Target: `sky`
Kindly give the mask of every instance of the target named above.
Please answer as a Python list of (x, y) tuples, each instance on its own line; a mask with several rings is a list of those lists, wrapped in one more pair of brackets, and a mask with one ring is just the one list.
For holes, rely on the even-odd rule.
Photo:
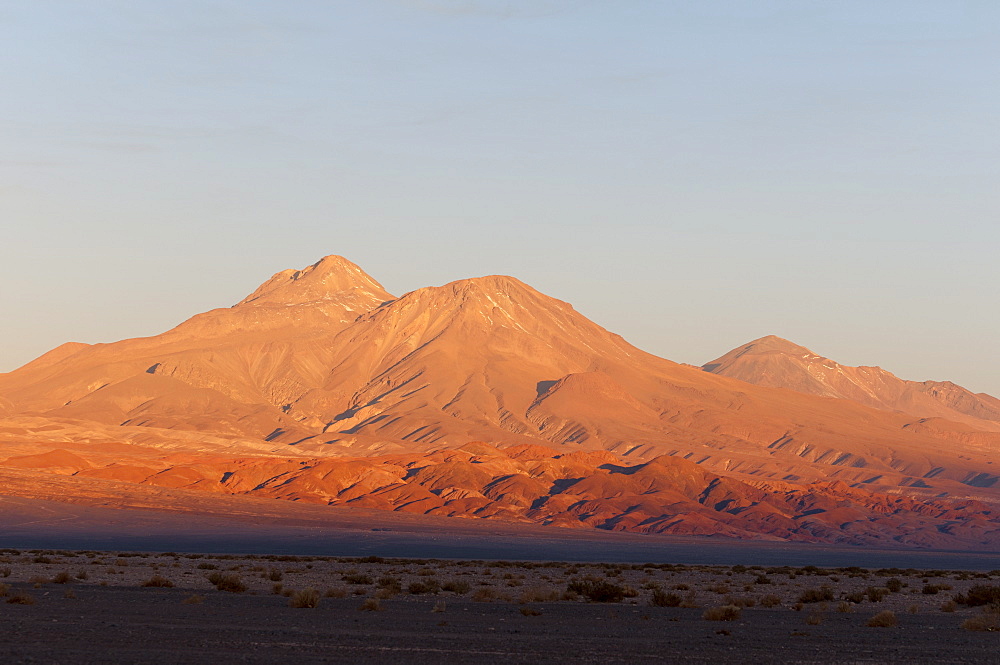
[(639, 347), (676, 361), (701, 365), (752, 339), (774, 333), (848, 365), (879, 365), (909, 380), (947, 380), (1000, 396), (1000, 85), (1000, 4), (992, 0), (579, 1), (563, 0), (281, 0), (34, 0), (0, 5), (0, 371), (9, 371), (65, 341), (102, 342), (160, 333), (198, 312), (234, 304), (277, 270), (303, 267), (330, 253), (347, 256), (395, 294), (473, 276), (508, 273), (561, 300)]

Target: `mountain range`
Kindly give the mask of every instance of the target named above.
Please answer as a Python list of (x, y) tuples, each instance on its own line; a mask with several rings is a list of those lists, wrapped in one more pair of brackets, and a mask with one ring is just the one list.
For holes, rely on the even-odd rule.
[(0, 379), (0, 468), (59, 475), (96, 487), (125, 482), (137, 493), (162, 487), (474, 518), (535, 522), (567, 527), (815, 541), (993, 549), (1000, 545), (999, 485), (1000, 400), (945, 382), (908, 382), (878, 368), (844, 366), (775, 336), (755, 340), (701, 367), (678, 364), (642, 351), (560, 302), (506, 275), (474, 278), (394, 296), (347, 258), (331, 255), (304, 269), (279, 272), (234, 306), (201, 313), (160, 335), (105, 344), (66, 343)]

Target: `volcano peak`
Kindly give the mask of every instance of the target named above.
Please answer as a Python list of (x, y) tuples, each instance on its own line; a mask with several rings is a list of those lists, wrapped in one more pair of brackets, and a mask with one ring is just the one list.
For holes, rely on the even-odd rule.
[(361, 293), (371, 296), (373, 300), (383, 301), (392, 299), (392, 295), (385, 291), (381, 284), (348, 259), (338, 255), (328, 255), (313, 264), (301, 269), (286, 269), (275, 274), (236, 305), (295, 305), (343, 298), (347, 293), (355, 296)]

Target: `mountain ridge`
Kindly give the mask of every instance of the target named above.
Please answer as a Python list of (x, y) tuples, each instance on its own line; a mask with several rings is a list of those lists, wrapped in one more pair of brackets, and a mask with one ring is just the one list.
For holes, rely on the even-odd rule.
[(877, 366), (847, 366), (813, 352), (807, 348), (773, 335), (768, 335), (743, 345), (702, 366), (704, 371), (741, 380), (758, 385), (790, 389), (805, 393), (847, 399), (877, 408), (902, 412), (917, 416), (945, 418), (991, 431), (1000, 431), (1000, 400), (985, 393), (974, 393), (950, 381), (911, 381), (903, 379)]
[[(712, 529), (740, 537), (798, 537), (809, 529), (760, 514), (757, 521), (705, 512), (691, 503), (696, 489), (671, 471), (681, 462), (706, 483), (731, 489), (754, 515), (777, 500), (786, 519), (804, 519), (788, 501), (813, 485), (837, 500), (820, 505), (831, 511), (838, 500), (857, 502), (856, 529), (889, 496), (906, 497), (906, 511), (934, 501), (1000, 500), (1000, 475), (992, 466), (1000, 435), (973, 424), (877, 408), (848, 399), (754, 384), (648, 354), (580, 314), (569, 304), (540, 292), (514, 277), (499, 275), (463, 279), (394, 296), (354, 264), (334, 254), (304, 268), (277, 272), (236, 305), (199, 314), (160, 335), (100, 345), (67, 346), (0, 377), (0, 432), (10, 429), (0, 459), (67, 461), (65, 450), (93, 465), (73, 473), (221, 492), (247, 492), (287, 472), (290, 485), (273, 496), (303, 501), (290, 487), (311, 487), (329, 502), (358, 502), (393, 510), (425, 509), (449, 514), (640, 530), (654, 523), (686, 523), (685, 529)], [(476, 440), (493, 450), (554, 450), (559, 465), (574, 460), (587, 483), (610, 483), (593, 496), (566, 503), (575, 494), (552, 490), (528, 468), (515, 469), (500, 455), (487, 466), (456, 466), (447, 459)], [(759, 340), (767, 353), (741, 347), (740, 362), (812, 354), (777, 337)], [(435, 459), (435, 481), (398, 479), (399, 464), (415, 471), (427, 459)], [(353, 484), (334, 482), (342, 468), (366, 470)], [(647, 498), (635, 481), (650, 474), (659, 496)], [(976, 519), (993, 524), (990, 509), (976, 504)], [(553, 507), (548, 517), (525, 508), (522, 502)], [(602, 475), (605, 464), (635, 470)], [(921, 522), (920, 529), (945, 529), (948, 523)], [(831, 524), (824, 523), (822, 539), (837, 539)], [(599, 506), (604, 520), (580, 519)], [(937, 513), (952, 515), (950, 507), (934, 504)], [(218, 478), (246, 478), (238, 486)], [(992, 539), (989, 527), (975, 538)]]

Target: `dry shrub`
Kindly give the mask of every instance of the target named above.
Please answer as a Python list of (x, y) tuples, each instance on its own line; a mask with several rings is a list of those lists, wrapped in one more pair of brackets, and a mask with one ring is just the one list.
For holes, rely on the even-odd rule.
[(605, 602), (614, 603), (621, 602), (627, 594), (629, 589), (605, 580), (600, 580), (584, 579), (571, 582), (567, 585), (567, 590), (574, 592), (584, 597), (591, 602)]
[(80, 571), (76, 573), (75, 577), (79, 580), (86, 580), (90, 577), (89, 576), (88, 572), (85, 570), (80, 570)]
[(374, 583), (372, 577), (366, 574), (355, 573), (353, 574), (346, 574), (342, 576), (342, 580), (352, 585), (369, 585)]
[(679, 594), (672, 592), (666, 592), (659, 589), (654, 589), (650, 601), (650, 605), (661, 607), (680, 607), (683, 601), (683, 597)]
[(455, 593), (459, 595), (463, 595), (469, 592), (471, 586), (469, 582), (464, 580), (453, 580), (455, 579), (447, 581), (440, 586), (443, 591)]
[(498, 596), (497, 592), (491, 587), (482, 587), (477, 589), (472, 593), (471, 598), (473, 601), (482, 602), (489, 602), (495, 600), (497, 600)]
[(816, 613), (812, 613), (807, 616), (806, 623), (808, 625), (818, 625), (822, 624), (823, 619), (821, 614)]
[(166, 578), (158, 574), (156, 574), (141, 585), (144, 587), (169, 588), (174, 586), (173, 582)]
[(379, 588), (392, 591), (394, 593), (400, 593), (402, 590), (402, 584), (399, 578), (387, 575), (378, 579), (376, 583)]
[(33, 605), (35, 601), (34, 597), (25, 592), (18, 592), (8, 597), (6, 602), (10, 604), (29, 605)]
[(767, 594), (761, 598), (760, 603), (761, 607), (770, 608), (780, 606), (782, 601), (778, 595), (774, 594)]
[(961, 628), (965, 630), (972, 631), (995, 632), (1000, 630), (1000, 613), (987, 611), (970, 617), (961, 623)]
[(52, 581), (57, 584), (65, 584), (70, 582), (74, 579), (70, 572), (66, 571), (61, 571), (53, 577)]
[(542, 602), (552, 602), (560, 599), (561, 593), (556, 589), (552, 587), (536, 587), (523, 588), (519, 599), (521, 603)]
[(542, 613), (542, 611), (531, 607), (526, 606), (522, 606), (519, 611), (522, 615), (527, 616), (540, 616)]
[(441, 588), (439, 583), (434, 579), (430, 578), (426, 580), (413, 582), (408, 585), (407, 591), (411, 594), (417, 595), (426, 594), (437, 594)]
[(380, 600), (389, 599), (393, 598), (398, 592), (391, 588), (381, 588), (376, 590), (373, 597)]
[(837, 612), (842, 613), (849, 613), (853, 612), (853, 608), (852, 604), (846, 601), (841, 601), (837, 607)]
[(754, 607), (756, 604), (756, 599), (751, 596), (728, 596), (725, 600), (726, 605), (733, 605), (741, 608)]
[(697, 595), (695, 591), (690, 591), (685, 597), (680, 607), (685, 608), (696, 608), (700, 607), (697, 601)]
[(956, 597), (955, 601), (971, 606), (979, 606), (995, 604), (1000, 605), (1000, 586), (981, 585), (977, 585), (970, 588), (964, 596)]
[(734, 621), (739, 619), (741, 615), (741, 609), (733, 605), (726, 605), (707, 609), (703, 614), (702, 619), (710, 621)]
[(320, 595), (319, 591), (310, 587), (293, 592), (289, 602), (290, 607), (295, 608), (316, 608), (320, 601)]
[(958, 605), (954, 599), (947, 601), (940, 606), (940, 610), (947, 613), (956, 612)]
[(382, 609), (381, 605), (379, 600), (375, 598), (366, 598), (359, 607), (359, 611), (381, 611)]
[(887, 610), (885, 610), (871, 617), (866, 624), (869, 627), (894, 627), (898, 625), (898, 621), (894, 612)]
[(345, 588), (341, 587), (329, 587), (324, 591), (324, 596), (330, 598), (344, 598), (349, 595), (349, 591)]
[(833, 589), (829, 586), (825, 585), (818, 588), (808, 589), (802, 592), (798, 600), (799, 603), (814, 603), (830, 601), (834, 600)]
[(225, 573), (214, 572), (207, 577), (208, 581), (216, 586), (216, 590), (234, 593), (241, 593), (247, 591), (247, 586), (237, 574), (231, 572)]
[(204, 602), (204, 597), (200, 595), (195, 594), (186, 598), (181, 602), (184, 604), (200, 604)]

